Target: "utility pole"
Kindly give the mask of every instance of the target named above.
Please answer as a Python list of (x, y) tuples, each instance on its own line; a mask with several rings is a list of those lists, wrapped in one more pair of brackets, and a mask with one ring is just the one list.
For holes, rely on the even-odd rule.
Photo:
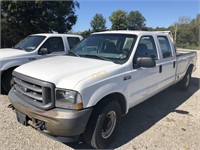
[(177, 23), (175, 26), (175, 42), (176, 44), (177, 34)]

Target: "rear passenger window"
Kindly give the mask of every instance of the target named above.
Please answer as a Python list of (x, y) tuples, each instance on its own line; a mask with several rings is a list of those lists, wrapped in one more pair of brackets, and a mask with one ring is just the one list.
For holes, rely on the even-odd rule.
[(167, 37), (165, 36), (158, 36), (158, 39), (162, 53), (164, 59), (165, 58), (172, 57), (172, 51), (170, 45), (170, 44)]
[(76, 44), (80, 42), (80, 39), (77, 37), (67, 37), (67, 38), (69, 45), (70, 49), (72, 49)]

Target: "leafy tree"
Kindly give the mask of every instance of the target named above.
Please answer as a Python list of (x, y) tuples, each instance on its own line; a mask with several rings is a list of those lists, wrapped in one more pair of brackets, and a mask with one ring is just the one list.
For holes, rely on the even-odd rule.
[(200, 37), (200, 29), (199, 31), (200, 23), (200, 14), (198, 14), (196, 18), (191, 20), (189, 17), (184, 17), (186, 16), (179, 17), (178, 21), (173, 25), (169, 27), (172, 33), (177, 34), (176, 43), (177, 46), (183, 48), (196, 49), (200, 49), (199, 41)]
[(61, 33), (70, 31), (77, 20), (77, 16), (75, 14), (75, 8), (78, 7), (79, 9), (79, 3), (75, 1), (72, 0), (68, 1), (44, 1), (40, 0), (30, 1), (18, 1), (14, 0), (10, 1), (3, 0), (2, 2), (1, 0), (1, 23), (2, 43), (2, 47), (11, 47), (29, 34), (45, 32), (51, 32), (55, 31)]
[(143, 16), (139, 11), (131, 11), (128, 15), (127, 20), (128, 18), (128, 23), (129, 29), (136, 30), (142, 30), (145, 26), (145, 22), (146, 20)]
[(116, 30), (123, 30), (127, 29), (128, 22), (127, 19), (127, 13), (125, 11), (121, 10), (116, 10), (118, 11), (113, 12), (111, 16), (109, 18), (112, 24), (112, 25), (111, 29)]
[(190, 23), (190, 34), (192, 35), (193, 47), (195, 47), (200, 50), (200, 14), (198, 14), (195, 19), (193, 19)]
[(189, 24), (191, 22), (191, 18), (186, 16), (181, 16), (180, 18), (179, 16), (177, 23), (175, 24)]
[(101, 15), (103, 14), (96, 14), (93, 18), (90, 24), (92, 28), (93, 31), (96, 32), (106, 30), (106, 25), (105, 27), (106, 21), (106, 19)]

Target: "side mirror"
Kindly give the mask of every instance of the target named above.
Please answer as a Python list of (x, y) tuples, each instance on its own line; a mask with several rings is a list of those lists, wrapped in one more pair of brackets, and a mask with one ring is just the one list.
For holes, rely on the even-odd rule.
[(148, 68), (152, 68), (156, 66), (156, 63), (154, 58), (148, 57), (141, 57), (137, 58), (136, 64), (137, 66), (137, 68), (142, 67)]
[(41, 48), (39, 51), (39, 55), (44, 55), (48, 54), (48, 49), (46, 48)]

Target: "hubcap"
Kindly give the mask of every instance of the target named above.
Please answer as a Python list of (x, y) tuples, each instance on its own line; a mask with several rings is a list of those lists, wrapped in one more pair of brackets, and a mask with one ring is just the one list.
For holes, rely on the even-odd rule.
[(110, 137), (110, 136), (113, 132), (115, 128), (116, 124), (116, 113), (114, 111), (110, 111), (109, 114), (108, 112), (103, 123), (102, 130), (102, 137), (105, 139), (109, 137)]

